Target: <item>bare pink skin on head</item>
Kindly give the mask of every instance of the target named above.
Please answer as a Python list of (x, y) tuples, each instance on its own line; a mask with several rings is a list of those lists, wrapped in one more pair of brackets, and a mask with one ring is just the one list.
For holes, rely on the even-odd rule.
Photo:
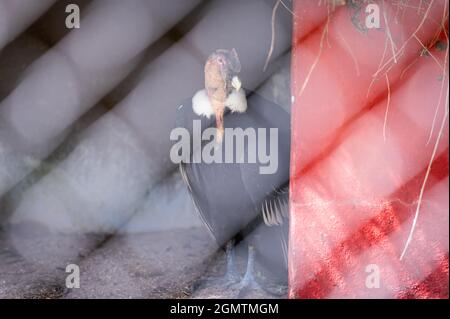
[(223, 119), (226, 100), (231, 91), (232, 87), (231, 82), (232, 76), (240, 71), (240, 64), (235, 50), (234, 49), (230, 51), (226, 50), (217, 50), (209, 57), (205, 65), (205, 87), (207, 94), (215, 113), (217, 132), (217, 141), (221, 143), (224, 132)]

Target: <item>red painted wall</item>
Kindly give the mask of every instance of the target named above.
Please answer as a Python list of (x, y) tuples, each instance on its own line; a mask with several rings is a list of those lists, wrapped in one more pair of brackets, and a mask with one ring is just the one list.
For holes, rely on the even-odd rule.
[[(314, 1), (294, 1), (294, 29), (292, 59), (292, 91), (293, 95), (290, 205), (289, 294), (290, 298), (448, 298), (449, 205), (448, 154), (448, 79), (448, 39), (442, 30), (448, 26), (448, 1), (434, 1), (430, 6), (421, 1), (408, 1), (409, 6), (398, 6), (391, 1), (376, 2), (380, 9), (380, 28), (365, 29), (365, 3), (359, 7), (347, 5), (319, 5)], [(400, 261), (419, 204), (418, 216), (408, 249)]]

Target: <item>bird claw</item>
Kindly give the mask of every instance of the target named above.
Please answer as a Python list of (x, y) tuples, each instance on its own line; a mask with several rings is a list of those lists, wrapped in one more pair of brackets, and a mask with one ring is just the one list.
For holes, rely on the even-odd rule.
[(231, 287), (241, 282), (240, 277), (238, 273), (234, 271), (228, 271), (223, 278), (223, 282), (226, 287)]
[(231, 289), (233, 292), (237, 292), (236, 298), (244, 298), (248, 293), (257, 292), (265, 292), (270, 295), (279, 297), (282, 296), (286, 296), (287, 292), (287, 286), (283, 285), (273, 285), (269, 288), (259, 284), (255, 277), (254, 271), (255, 251), (253, 246), (248, 246), (248, 258), (246, 271), (243, 277), (240, 276), (235, 267), (234, 256), (234, 241), (232, 240), (226, 244), (226, 274), (222, 277), (216, 277), (203, 279), (195, 284), (194, 291), (201, 287), (209, 287), (211, 286), (218, 287), (218, 286)]

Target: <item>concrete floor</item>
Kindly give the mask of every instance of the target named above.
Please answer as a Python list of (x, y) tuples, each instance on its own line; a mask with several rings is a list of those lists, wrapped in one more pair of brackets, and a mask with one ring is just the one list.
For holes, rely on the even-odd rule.
[[(26, 225), (18, 225), (11, 228), (3, 228), (0, 232), (0, 298), (222, 298), (237, 298), (239, 293), (236, 285), (225, 288), (219, 281), (204, 284), (204, 280), (210, 278), (220, 278), (225, 272), (225, 253), (217, 248), (204, 228), (195, 228), (137, 234), (118, 235), (106, 240), (109, 235), (94, 234), (83, 236), (29, 232), (30, 227)], [(68, 263), (76, 263), (80, 268), (80, 288), (66, 288), (65, 283), (66, 277), (65, 268)], [(241, 298), (274, 298), (278, 297), (259, 289), (244, 292)], [(240, 273), (244, 272), (246, 261), (245, 256), (236, 254), (236, 265)], [(84, 247), (74, 256), (73, 251), (78, 247)]]

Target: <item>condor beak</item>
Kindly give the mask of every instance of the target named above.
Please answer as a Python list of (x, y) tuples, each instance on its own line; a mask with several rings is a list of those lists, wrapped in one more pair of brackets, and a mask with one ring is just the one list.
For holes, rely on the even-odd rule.
[(240, 80), (237, 76), (233, 76), (231, 83), (232, 87), (238, 91), (241, 89), (242, 84)]

